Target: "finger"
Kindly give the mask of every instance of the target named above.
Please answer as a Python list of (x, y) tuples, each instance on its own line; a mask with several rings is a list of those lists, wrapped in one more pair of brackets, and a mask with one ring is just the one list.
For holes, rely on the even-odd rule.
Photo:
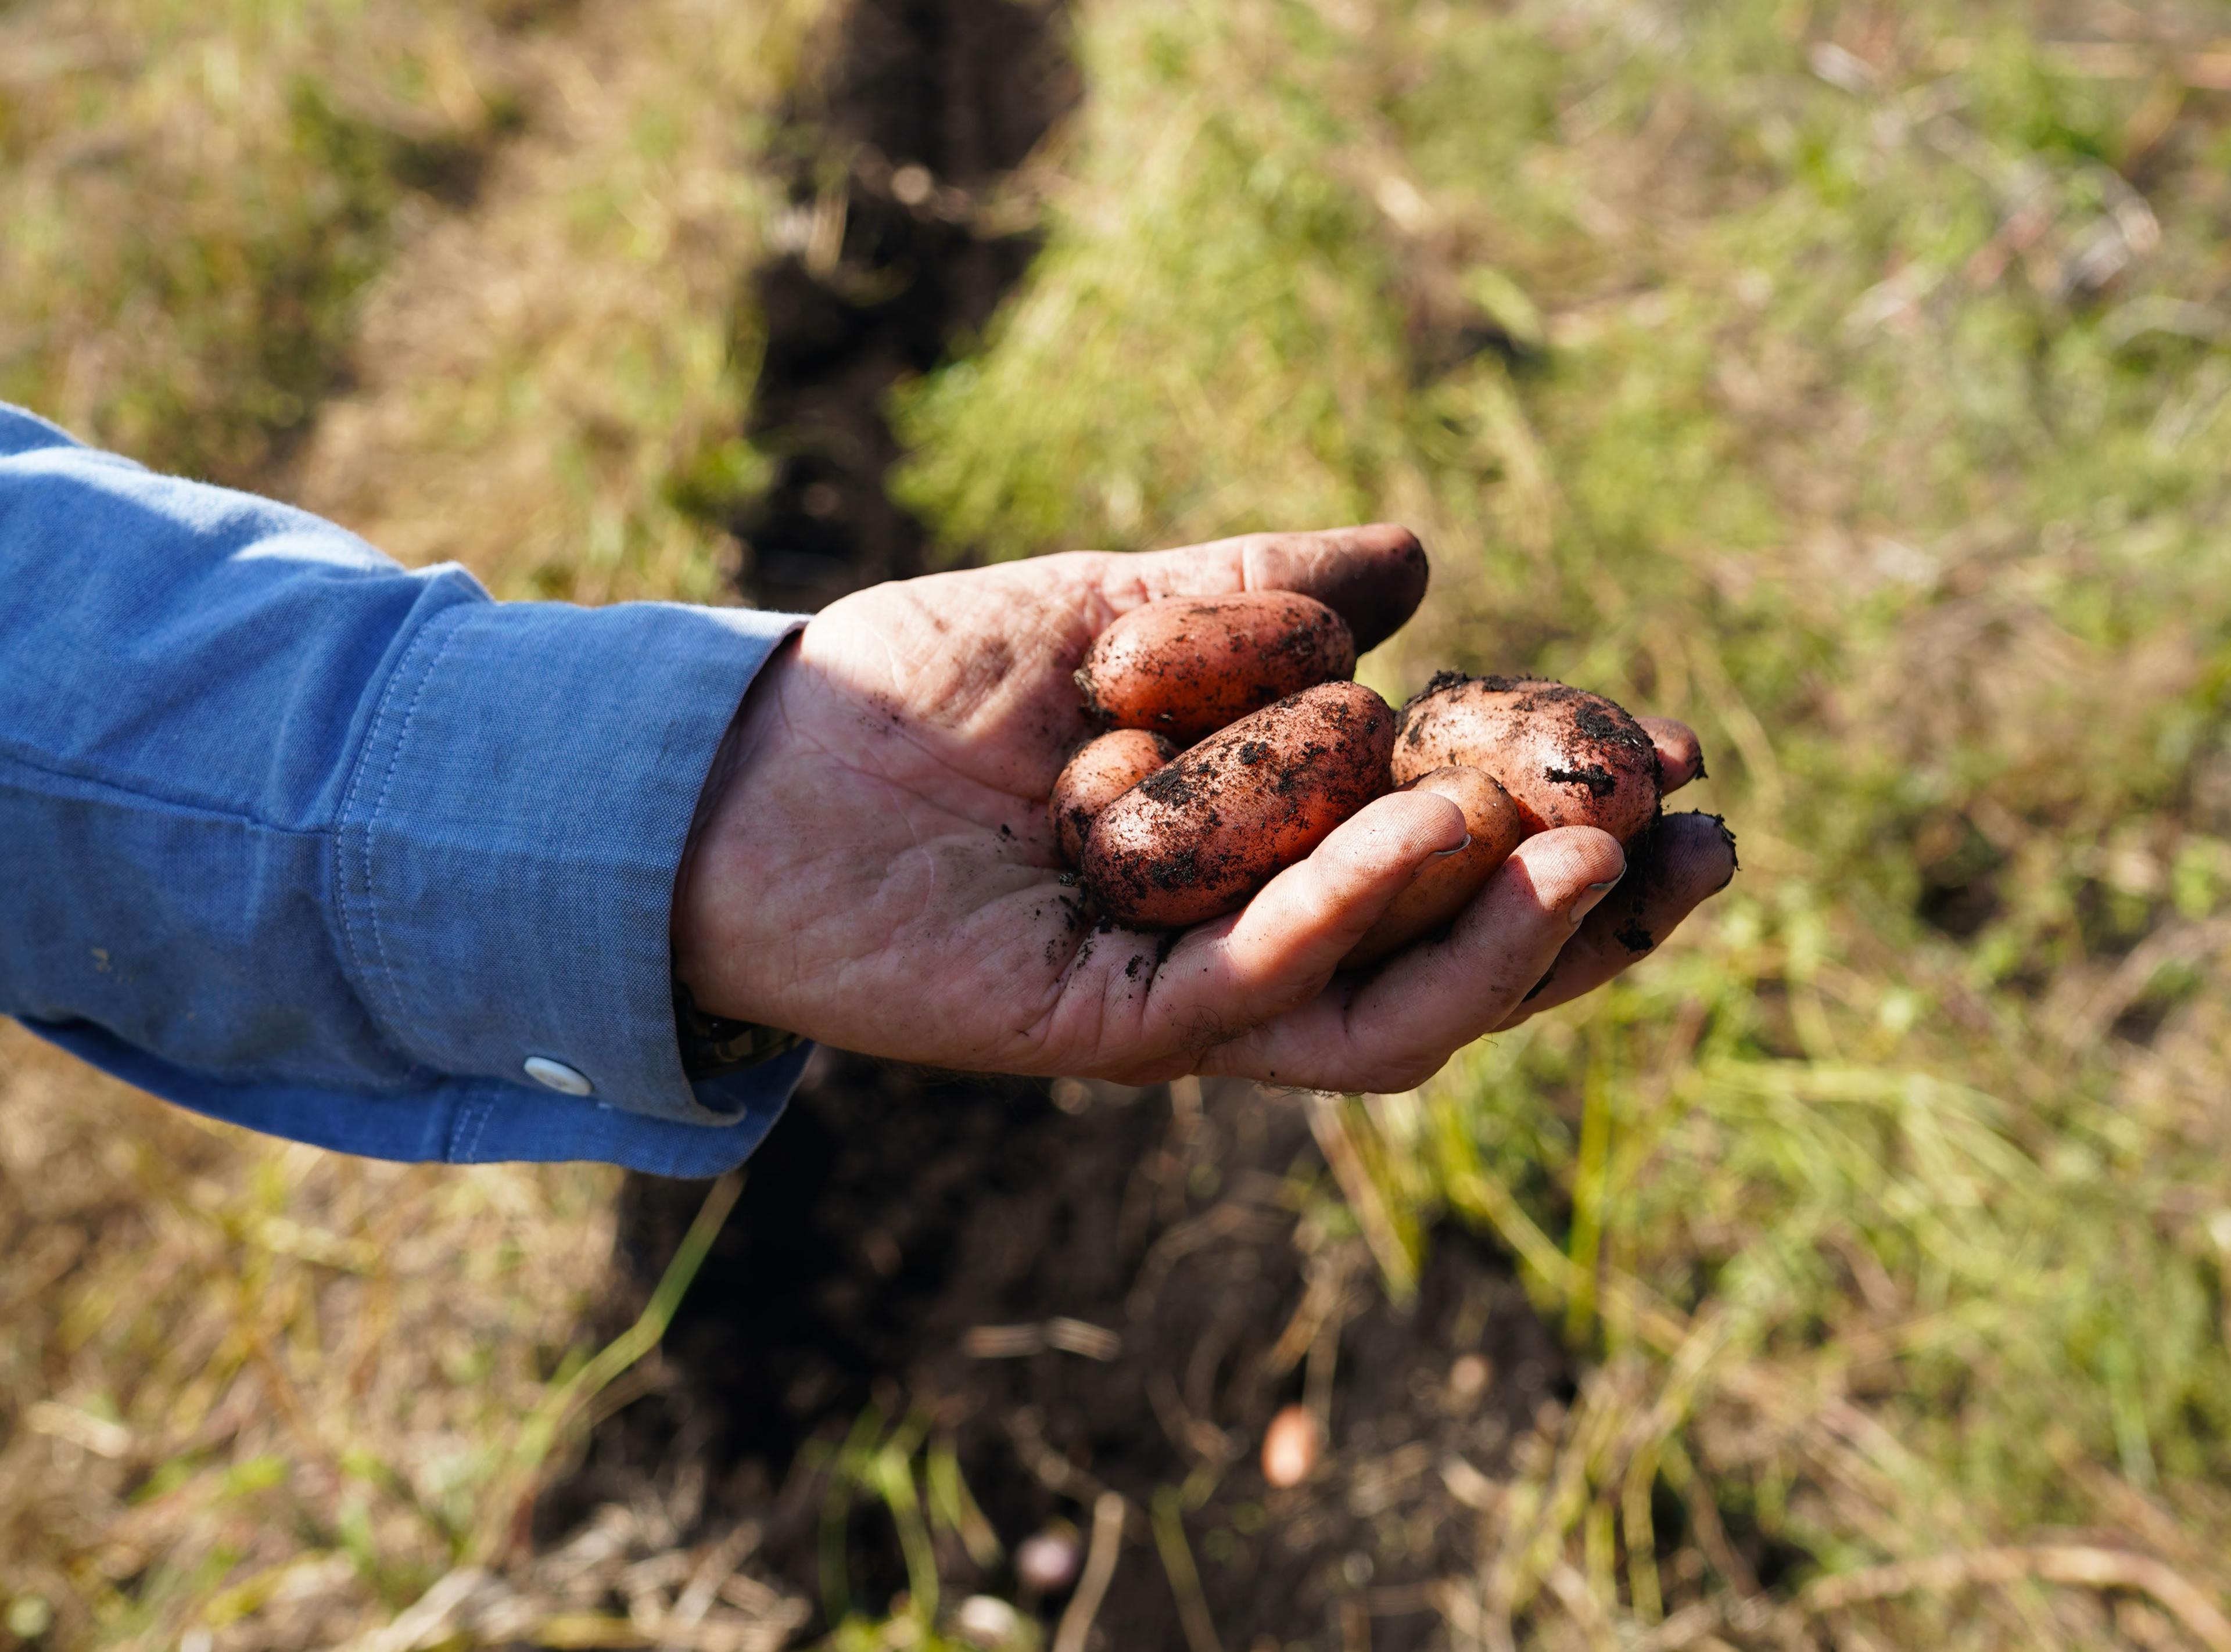
[(1188, 932), (1157, 969), (1141, 1026), (1150, 1046), (1200, 1048), (1288, 1010), (1319, 994), (1342, 959), (1432, 855), (1461, 848), (1467, 836), (1461, 810), (1445, 797), (1418, 791), (1383, 796), (1341, 824), (1308, 857), (1280, 872), (1238, 914)]
[(1661, 772), (1661, 792), (1671, 793), (1692, 780), (1705, 778), (1706, 772), (1699, 738), (1686, 724), (1669, 718), (1641, 717), (1635, 720), (1651, 737), (1657, 750)]
[(1428, 559), (1415, 535), (1398, 524), (1377, 524), (1315, 532), (1256, 533), (1174, 550), (1107, 557), (1097, 584), (1116, 613), (1161, 597), (1264, 590), (1295, 590), (1322, 601), (1347, 621), (1360, 653), (1381, 643), (1410, 617), (1424, 597), (1429, 577)]
[(1533, 990), (1502, 1024), (1505, 1029), (1600, 987), (1654, 950), (1691, 910), (1730, 884), (1737, 868), (1735, 838), (1719, 816), (1698, 812), (1665, 816), (1637, 844), (1627, 878), (1586, 920)]
[(1207, 1053), (1201, 1069), (1308, 1087), (1384, 1092), (1414, 1087), (1442, 1066), (1452, 1053), (1505, 1020), (1553, 962), (1587, 913), (1615, 886), (1625, 867), (1617, 840), (1592, 828), (1563, 828), (1542, 833), (1521, 844), (1441, 941), (1413, 946), (1358, 985), (1338, 983), (1308, 1003)]

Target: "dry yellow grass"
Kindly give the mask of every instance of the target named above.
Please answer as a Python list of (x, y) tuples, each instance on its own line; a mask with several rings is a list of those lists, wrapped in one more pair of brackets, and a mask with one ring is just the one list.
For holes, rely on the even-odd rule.
[[(343, 521), (406, 560), (460, 559), (503, 595), (718, 597), (723, 542), (667, 504), (664, 479), (738, 429), (755, 345), (735, 304), (768, 210), (756, 148), (818, 12), (813, 0), (779, 0), (741, 11), (696, 0), (560, 7), (164, 5), (153, 0), (70, 0), (0, 16), (0, 390), (145, 460), (287, 495)], [(165, 1107), (0, 1023), (0, 1647), (299, 1648), (337, 1643), (386, 1621), (467, 1560), (484, 1558), (580, 1346), (607, 1269), (616, 1172), (597, 1167), (399, 1168), (278, 1145)], [(605, 1548), (521, 1573), (513, 1619), (538, 1623), (676, 1538), (650, 1505), (607, 1515)], [(702, 1622), (784, 1622), (782, 1602), (738, 1583)]]
[(566, 31), (521, 47), (510, 70), (540, 115), (495, 155), (473, 210), (436, 215), (365, 293), (355, 342), (356, 383), (322, 407), (316, 428), (276, 485), (301, 504), (345, 523), (406, 562), (464, 561), (501, 593), (598, 602), (649, 597), (713, 602), (728, 597), (719, 536), (672, 507), (664, 494), (675, 474), (740, 436), (741, 403), (760, 348), (741, 285), (759, 261), (774, 203), (758, 165), (774, 96), (794, 70), (816, 0), (776, 0), (741, 12), (702, 3), (590, 8)]
[(153, 1102), (9, 1027), (0, 1031), (0, 1295), (9, 1333), (0, 1346), (0, 1550), (10, 1626), (19, 1633), (52, 1613), (46, 1646), (175, 1646), (198, 1627), (227, 1648), (324, 1645), (385, 1617), (449, 1570), (513, 1441), (576, 1341), (610, 1250), (613, 1172), (586, 1167), (402, 1167), (274, 1144)]

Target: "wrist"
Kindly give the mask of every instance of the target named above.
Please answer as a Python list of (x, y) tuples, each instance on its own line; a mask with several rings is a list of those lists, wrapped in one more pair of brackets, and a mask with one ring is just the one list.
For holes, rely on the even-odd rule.
[(669, 929), (679, 1025), (685, 1030), (716, 1021), (730, 1030), (739, 1024), (729, 1015), (736, 997), (732, 947), (726, 944), (737, 879), (732, 852), (713, 853), (713, 844), (724, 837), (722, 823), (733, 816), (749, 783), (755, 758), (766, 749), (771, 707), (798, 651), (795, 634), (772, 655), (745, 694), (707, 771), (677, 869)]

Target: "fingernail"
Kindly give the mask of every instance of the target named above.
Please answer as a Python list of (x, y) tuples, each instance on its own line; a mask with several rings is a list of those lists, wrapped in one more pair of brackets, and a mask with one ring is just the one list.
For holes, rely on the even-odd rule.
[(1605, 896), (1622, 881), (1625, 873), (1623, 868), (1621, 874), (1608, 880), (1589, 884), (1568, 908), (1568, 921), (1575, 927), (1598, 906)]
[(1463, 853), (1471, 846), (1473, 842), (1472, 835), (1467, 833), (1460, 844), (1446, 850), (1433, 852), (1432, 858), (1444, 858)]

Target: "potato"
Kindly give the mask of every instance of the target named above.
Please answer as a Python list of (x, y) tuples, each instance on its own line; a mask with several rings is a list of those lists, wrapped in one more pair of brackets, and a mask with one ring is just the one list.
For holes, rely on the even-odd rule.
[(1478, 768), (1452, 766), (1433, 770), (1401, 789), (1435, 792), (1457, 803), (1464, 813), (1470, 842), (1458, 850), (1429, 859), (1414, 875), (1413, 881), (1342, 961), (1342, 968), (1357, 968), (1372, 963), (1447, 925), (1479, 890), (1528, 833), (1526, 823), (1507, 790)]
[(1305, 1404), (1288, 1404), (1274, 1416), (1265, 1431), (1261, 1454), (1262, 1472), (1268, 1485), (1281, 1489), (1300, 1484), (1313, 1472), (1323, 1453), (1324, 1439), (1315, 1415)]
[(1081, 746), (1059, 774), (1049, 801), (1049, 818), (1064, 859), (1072, 866), (1080, 864), (1084, 840), (1095, 818), (1109, 803), (1169, 761), (1178, 748), (1167, 738), (1144, 730), (1122, 728), (1098, 736)]
[(1111, 725), (1161, 732), (1184, 745), (1308, 687), (1352, 676), (1357, 655), (1346, 623), (1331, 609), (1310, 597), (1288, 591), (1258, 591), (1154, 601), (1122, 616), (1097, 637), (1076, 677), (1090, 710)]
[(1404, 706), (1393, 763), (1394, 778), (1399, 785), (1443, 766), (1459, 765), (1479, 768), (1504, 784), (1531, 832), (1562, 826), (1598, 827), (1626, 843), (1656, 817), (1661, 796), (1659, 762), (1652, 739), (1624, 709), (1606, 698), (1548, 680), (1444, 673)]
[(1106, 915), (1129, 926), (1179, 927), (1205, 921), (1240, 907), (1278, 871), (1306, 856), (1335, 826), (1387, 789), (1394, 714), (1379, 695), (1356, 684), (1338, 681), (1306, 689), (1232, 725), (1181, 754), (1103, 809), (1085, 843), (1083, 870), (1086, 887)]

